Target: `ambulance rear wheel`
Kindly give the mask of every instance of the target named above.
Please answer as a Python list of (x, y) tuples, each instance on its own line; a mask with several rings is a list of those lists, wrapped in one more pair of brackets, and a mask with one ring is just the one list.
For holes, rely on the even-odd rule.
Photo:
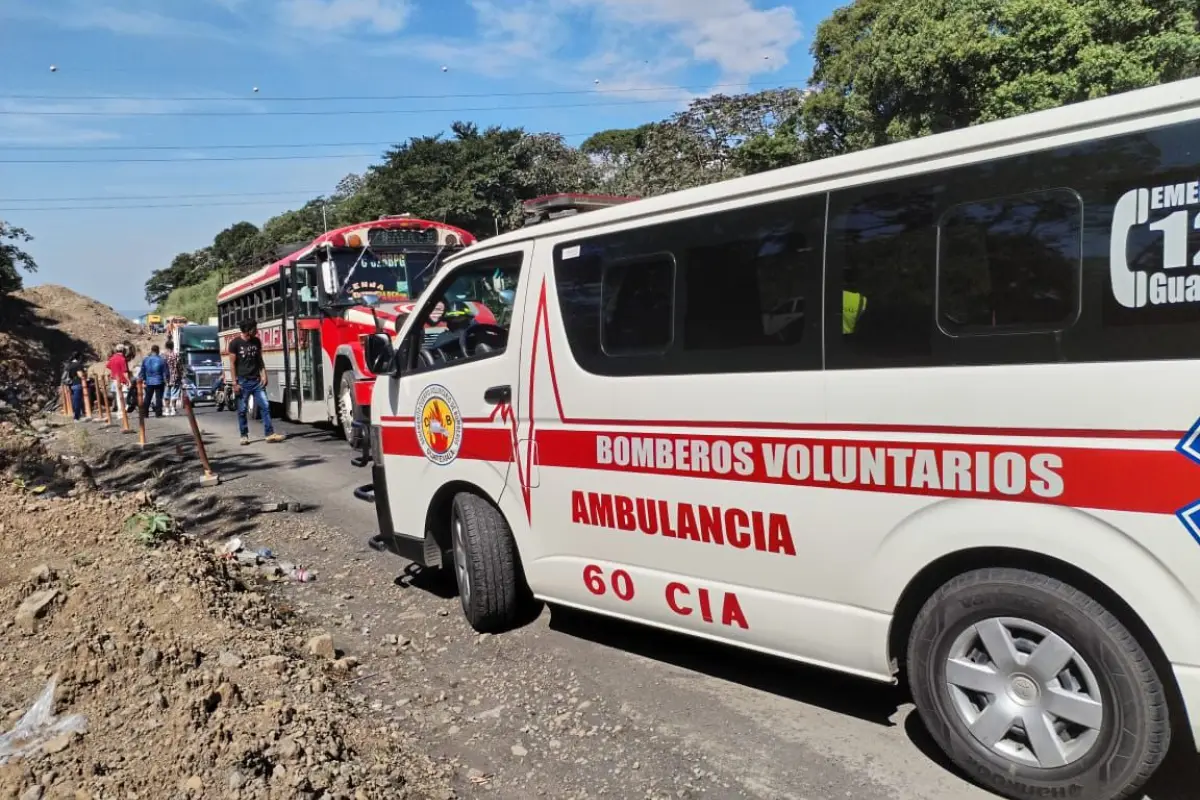
[(1165, 689), (1153, 663), (1131, 632), (1109, 610), (1081, 591), (1048, 576), (1017, 569), (985, 569), (966, 573), (945, 584), (927, 601), (915, 620), (908, 647), (908, 670), (914, 702), (930, 734), (950, 759), (972, 779), (1004, 797), (1057, 796), (1117, 800), (1134, 795), (1164, 760), (1169, 748), (1171, 730)]
[(519, 625), (529, 599), (511, 529), (498, 509), (482, 497), (471, 493), (459, 493), (453, 500), (450, 518), (450, 536), (455, 574), (458, 585), (460, 601), (465, 615), (472, 628), (481, 633), (495, 633), (509, 630)]

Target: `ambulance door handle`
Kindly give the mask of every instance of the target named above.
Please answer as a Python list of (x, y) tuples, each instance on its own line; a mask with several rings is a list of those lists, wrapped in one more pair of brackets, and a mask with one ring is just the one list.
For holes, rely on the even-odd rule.
[(487, 389), (484, 394), (484, 401), (493, 405), (507, 404), (511, 402), (511, 385), (504, 385), (502, 386), (495, 386)]

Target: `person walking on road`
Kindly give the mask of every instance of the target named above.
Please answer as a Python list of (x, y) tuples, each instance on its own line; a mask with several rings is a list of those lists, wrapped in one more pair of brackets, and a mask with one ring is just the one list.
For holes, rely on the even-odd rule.
[(167, 370), (167, 377), (165, 395), (167, 416), (177, 416), (183, 381), (183, 373), (180, 356), (175, 350), (173, 341), (168, 339), (164, 346), (166, 351), (163, 357)]
[(84, 404), (83, 393), (85, 388), (83, 375), (85, 368), (82, 355), (79, 351), (74, 351), (64, 368), (64, 381), (69, 388), (73, 410), (73, 419), (77, 422), (84, 418)]
[(143, 416), (148, 416), (148, 412), (152, 407), (156, 417), (163, 417), (163, 398), (168, 376), (167, 364), (160, 354), (159, 345), (152, 345), (150, 354), (142, 360), (139, 377), (144, 385), (145, 392), (141, 411)]
[(117, 345), (107, 363), (108, 370), (112, 377), (112, 391), (116, 399), (118, 410), (123, 415), (126, 411), (126, 390), (130, 383), (130, 371), (123, 345)]
[(229, 351), (232, 358), (234, 376), (239, 390), (238, 405), (238, 422), (242, 445), (250, 444), (247, 414), (249, 399), (253, 397), (254, 405), (261, 411), (265, 438), (268, 443), (276, 443), (284, 440), (283, 436), (274, 432), (266, 390), (267, 376), (262, 355), (262, 342), (257, 336), (257, 326), (253, 320), (245, 320), (240, 325), (241, 335), (230, 342)]

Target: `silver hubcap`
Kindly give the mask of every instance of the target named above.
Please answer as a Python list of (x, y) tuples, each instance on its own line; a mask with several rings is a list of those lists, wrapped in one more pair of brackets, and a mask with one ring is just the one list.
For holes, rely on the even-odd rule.
[(343, 377), (341, 384), (340, 400), (341, 412), (341, 424), (348, 439), (352, 430), (353, 412), (353, 405), (351, 381)]
[(453, 528), (452, 535), (456, 576), (461, 599), (464, 605), (469, 604), (471, 595), (471, 588), (469, 572), (467, 568), (467, 560), (462, 521), (456, 513), (453, 520)]
[(1097, 743), (1105, 714), (1095, 674), (1079, 653), (1064, 639), (1041, 625), (1017, 618), (992, 618), (980, 622), (963, 632), (952, 645), (945, 665), (948, 690), (954, 709), (977, 741), (997, 754), (1024, 765), (1048, 769), (1065, 766), (1083, 758)]

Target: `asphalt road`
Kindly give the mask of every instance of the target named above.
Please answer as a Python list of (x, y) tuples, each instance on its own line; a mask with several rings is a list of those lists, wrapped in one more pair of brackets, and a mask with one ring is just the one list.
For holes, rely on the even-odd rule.
[[(352, 498), (353, 487), (370, 480), (369, 470), (350, 467), (351, 450), (327, 429), (276, 423), (289, 440), (276, 446), (263, 443), (261, 423), (252, 423), (252, 446), (238, 447), (235, 414), (203, 407), (198, 412), (225, 493), (300, 501), (311, 508), (303, 514), (263, 515), (259, 527), (241, 534), (247, 541), (271, 547), (290, 560), (301, 560), (318, 570), (318, 581), (287, 589), (299, 607), (326, 623), (341, 648), (362, 657), (362, 700), (384, 717), (409, 720), (432, 755), (456, 759), (461, 765), (461, 792), (468, 797), (614, 797), (902, 800), (982, 800), (994, 796), (962, 780), (941, 759), (901, 690), (703, 642), (557, 609), (518, 631), (498, 637), (477, 636), (469, 628), (444, 577), (422, 573), (396, 557), (371, 551), (364, 543), (375, 531), (374, 507)], [(1148, 800), (1187, 800), (1200, 784), (1200, 758), (1179, 751), (1147, 794)], [(186, 419), (148, 420), (152, 437), (185, 432)]]

